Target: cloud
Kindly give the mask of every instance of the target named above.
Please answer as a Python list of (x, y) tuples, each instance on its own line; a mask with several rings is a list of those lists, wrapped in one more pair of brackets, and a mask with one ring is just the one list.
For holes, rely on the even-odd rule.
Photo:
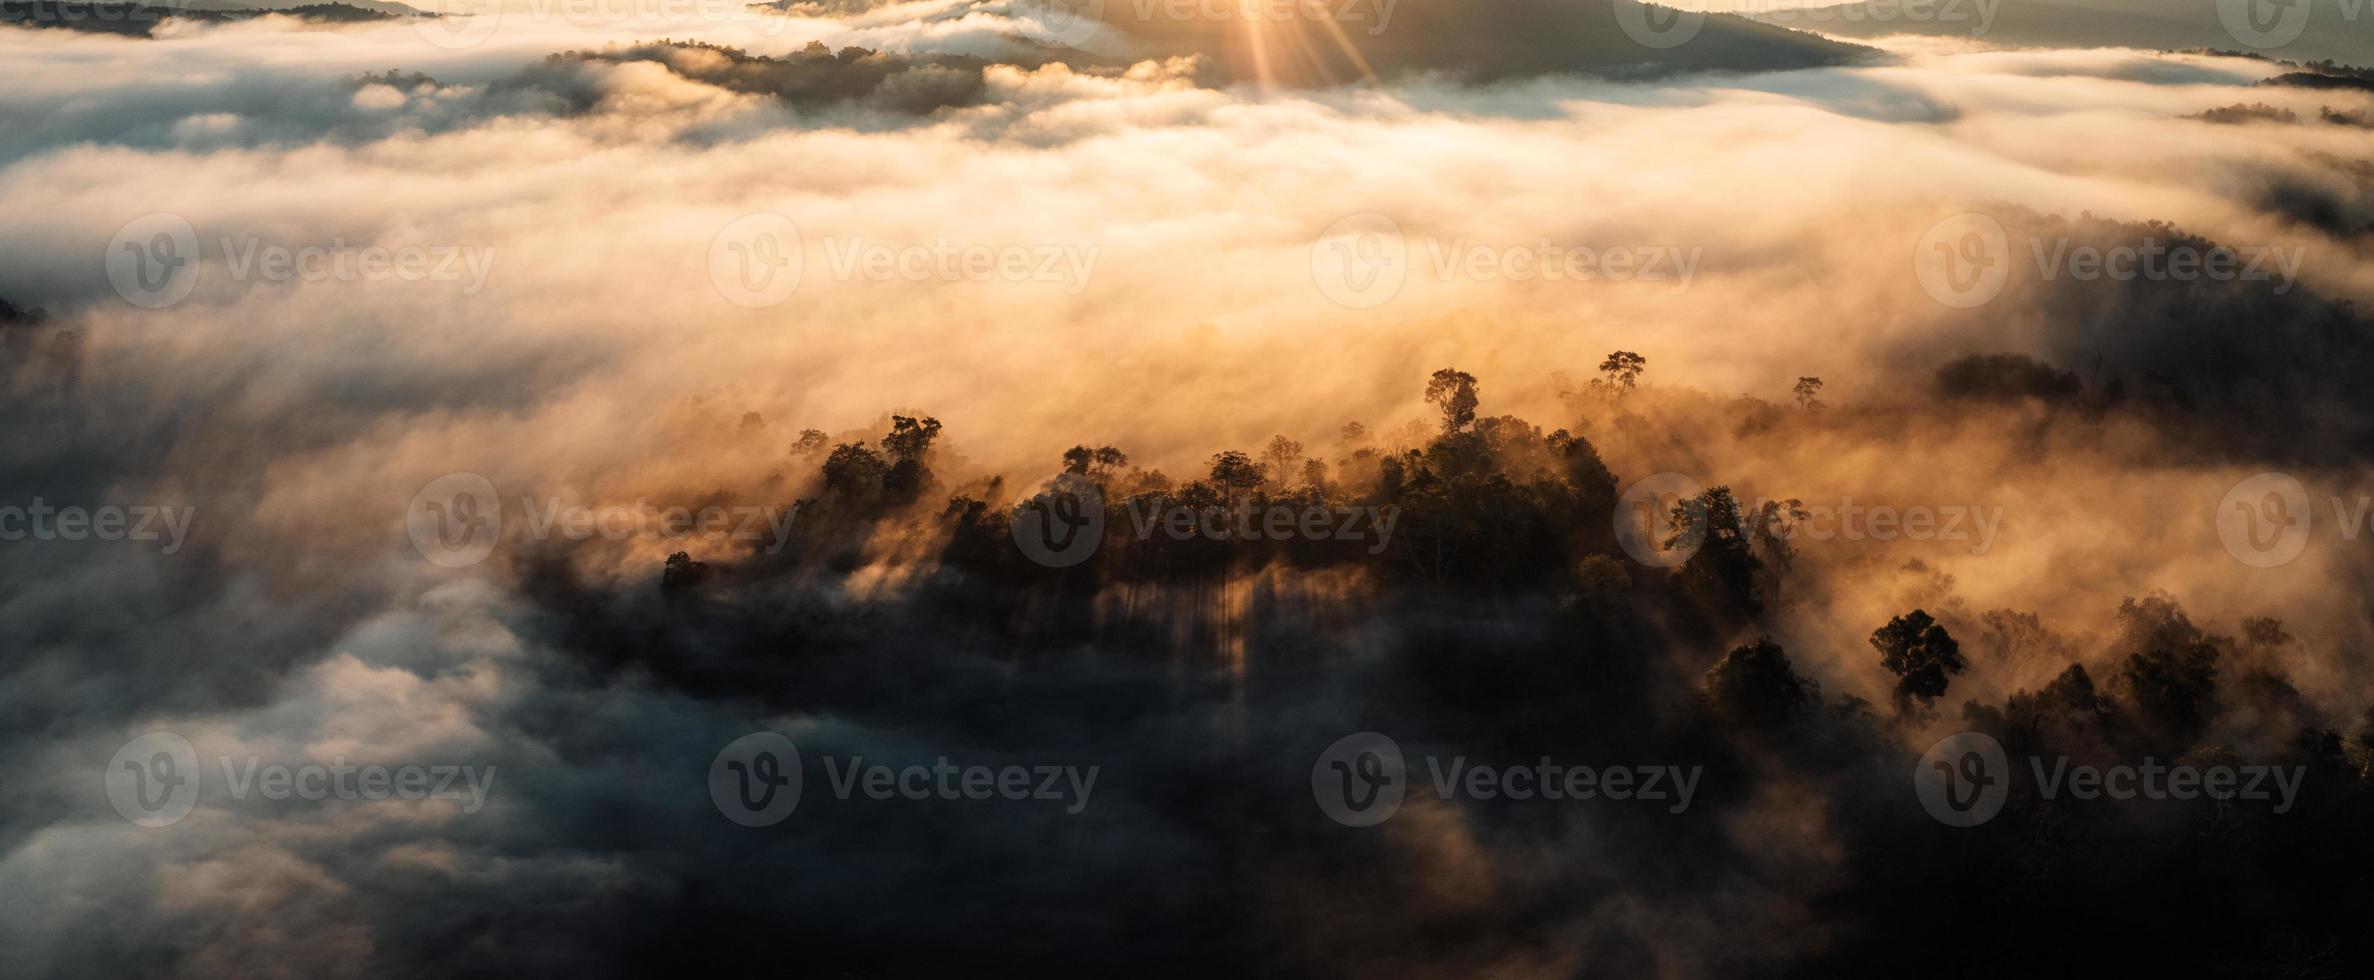
[[(1387, 85), (1263, 86), (1203, 34), (1131, 33), (1135, 63), (1034, 50), (994, 10), (922, 4), (666, 30), (523, 17), (474, 49), (435, 48), (404, 24), (307, 31), (247, 23), (144, 42), (0, 31), (0, 296), (49, 318), (7, 325), (0, 502), (196, 507), (191, 543), (171, 556), (137, 542), (11, 542), (0, 554), (0, 612), (25, 640), (2, 655), (13, 803), (0, 809), (0, 944), (40, 971), (430, 975), (464, 963), (608, 974), (798, 949), (828, 970), (938, 970), (981, 949), (1108, 970), (1154, 957), (1178, 972), (1361, 965), (1407, 974), (1724, 970), (1711, 936), (1771, 935), (1776, 965), (1854, 951), (1862, 920), (1809, 926), (1808, 903), (1907, 850), (1897, 746), (1699, 746), (1683, 707), (1728, 638), (1538, 595), (1497, 608), (1276, 566), (1212, 585), (1055, 595), (984, 586), (944, 562), (940, 502), (1044, 477), (1072, 444), (1114, 445), (1181, 478), (1282, 432), (1329, 458), (1346, 420), (1389, 440), (1433, 413), (1417, 396), (1429, 371), (1455, 364), (1483, 380), (1484, 411), (1584, 433), (1625, 482), (1668, 470), (1757, 499), (2003, 508), (1997, 542), (1806, 541), (1766, 624), (1825, 691), (1887, 701), (1869, 631), (1919, 602), (1978, 650), (1989, 611), (2028, 611), (2066, 643), (1982, 662), (1955, 692), (1996, 701), (2087, 657), (2104, 677), (2120, 599), (2164, 588), (2212, 630), (2273, 614), (2301, 641), (2286, 666), (2309, 714), (2337, 726), (2364, 707), (2363, 557), (2328, 537), (2291, 565), (2242, 579), (2209, 514), (2238, 480), (2274, 467), (2337, 495), (2366, 487), (2358, 304), (2367, 302), (2365, 130), (2341, 125), (2231, 129), (2187, 117), (2242, 102), (2365, 112), (2364, 93), (2257, 87), (2278, 65), (2203, 55), (1898, 47), (1888, 59), (1781, 58), (1779, 71), (1587, 78), (1509, 4), (1448, 35), (1444, 6), (1411, 7), (1370, 61)], [(1369, 838), (1312, 818), (1309, 755), (1343, 733), (1396, 725), (1413, 748), (1500, 758), (1714, 759), (1703, 823), (1620, 809), (1483, 811), (1427, 799)], [(721, 541), (534, 539), (528, 515), (547, 505), (814, 503), (818, 460), (789, 453), (800, 429), (879, 441), (893, 413), (940, 418), (939, 491), (917, 518), (796, 524), (831, 560), (765, 560)], [(722, 821), (700, 784), (721, 745), (760, 726), (788, 730), (817, 757), (1103, 765), (1092, 808), (877, 807), (818, 794), (789, 824), (747, 832)], [(202, 798), (187, 821), (157, 832), (119, 821), (92, 775), (132, 735), (178, 730), (208, 756), (472, 763), (499, 772), (488, 806)], [(2304, 254), (2294, 282), (2091, 281), (2034, 256), (2143, 243)], [(503, 498), (497, 556), (459, 572), (424, 561), (405, 533), (414, 493), (453, 472), (483, 475)], [(2001, 294), (1959, 310), (1922, 285), (1919, 246), (1941, 220), (1975, 211), (2003, 227)], [(128, 303), (108, 261), (129, 223), (158, 212), (186, 220), (196, 245), (189, 296), (160, 311)], [(798, 230), (799, 286), (772, 304), (733, 261), (768, 257), (728, 232), (748, 215), (779, 215)], [(1342, 275), (1329, 228), (1363, 214), (1387, 217), (1402, 258), (1390, 296)], [(1585, 376), (1612, 349), (1644, 353), (1651, 386), (1619, 413), (1563, 397), (1552, 370)], [(485, 261), (485, 277), (336, 273), (367, 248)], [(672, 551), (709, 564), (717, 584), (687, 606), (657, 588)], [(1824, 377), (1825, 415), (1780, 410), (1793, 381)]]

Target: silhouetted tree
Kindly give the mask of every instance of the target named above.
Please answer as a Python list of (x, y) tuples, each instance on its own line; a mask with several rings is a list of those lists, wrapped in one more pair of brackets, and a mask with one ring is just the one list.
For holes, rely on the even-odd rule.
[(1117, 471), (1129, 461), (1128, 455), (1116, 447), (1107, 445), (1097, 448), (1093, 454), (1092, 476), (1101, 479)]
[(1328, 471), (1325, 462), (1317, 458), (1311, 458), (1304, 461), (1301, 473), (1301, 480), (1306, 485), (1324, 492), (1327, 488)]
[(836, 445), (822, 466), (822, 472), (827, 490), (843, 498), (861, 501), (870, 501), (879, 495), (888, 468), (881, 456), (867, 447), (864, 441)]
[(2374, 707), (2369, 707), (2363, 715), (2357, 732), (2351, 741), (2349, 753), (2362, 778), (2374, 779)]
[(935, 417), (919, 419), (894, 415), (892, 429), (883, 440), (883, 448), (893, 459), (882, 480), (884, 492), (894, 500), (902, 503), (914, 500), (933, 482), (924, 459), (941, 429), (941, 424)]
[(708, 578), (709, 568), (706, 563), (693, 560), (687, 552), (680, 551), (670, 555), (666, 560), (660, 585), (663, 597), (672, 602), (682, 600)]
[(941, 423), (935, 418), (927, 417), (920, 419), (894, 415), (892, 429), (883, 440), (883, 450), (896, 460), (921, 460), (941, 430)]
[(1798, 406), (1804, 410), (1812, 410), (1820, 406), (1817, 396), (1825, 384), (1819, 377), (1799, 377), (1793, 390)]
[(1383, 456), (1378, 459), (1378, 495), (1384, 500), (1396, 500), (1402, 496), (1406, 485), (1406, 465), (1404, 459), (1393, 456)]
[(1112, 446), (1103, 446), (1092, 449), (1085, 445), (1076, 445), (1062, 454), (1065, 472), (1089, 476), (1101, 486), (1122, 466), (1128, 463), (1127, 454)]
[(2119, 649), (2130, 650), (2117, 675), (2118, 689), (2133, 703), (2138, 717), (2157, 735), (2178, 747), (2189, 746), (2207, 727), (2215, 711), (2219, 652), (2208, 636), (2192, 624), (2174, 602), (2156, 595), (2140, 600), (2130, 598), (2121, 605)]
[(1748, 729), (1776, 728), (1800, 717), (1819, 702), (1819, 685), (1798, 675), (1781, 646), (1767, 636), (1760, 636), (1755, 642), (1735, 648), (1707, 672), (1701, 694), (1702, 703), (1714, 716), (1736, 727)]
[(1599, 366), (1599, 371), (1605, 376), (1604, 383), (1609, 389), (1618, 395), (1628, 394), (1636, 388), (1638, 379), (1645, 370), (1646, 360), (1643, 356), (1633, 352), (1618, 350), (1610, 354)]
[(1479, 401), (1475, 376), (1449, 367), (1435, 371), (1426, 386), (1424, 397), (1426, 401), (1437, 406), (1443, 416), (1443, 430), (1446, 435), (1457, 434), (1473, 421)]
[(1899, 713), (1905, 713), (1914, 701), (1926, 709), (1948, 690), (1952, 676), (1962, 672), (1968, 667), (1956, 640), (1925, 611), (1917, 609), (1908, 614), (1894, 617), (1868, 639), (1872, 647), (1879, 652), (1882, 666), (1899, 677), (1894, 693)]
[(829, 436), (819, 429), (803, 429), (789, 450), (792, 455), (800, 457), (811, 457), (825, 450), (829, 443)]
[(1261, 487), (1264, 481), (1263, 469), (1244, 452), (1231, 450), (1215, 454), (1211, 459), (1209, 479), (1212, 485), (1226, 497), (1247, 494)]
[(1693, 536), (1698, 536), (1698, 547), (1675, 572), (1677, 596), (1689, 602), (1690, 612), (1716, 625), (1731, 624), (1760, 615), (1764, 607), (1756, 584), (1763, 563), (1753, 554), (1736, 500), (1727, 486), (1716, 486), (1675, 504), (1668, 517), (1667, 528), (1671, 536), (1664, 542), (1667, 549), (1683, 547)]
[(1577, 568), (1577, 584), (1585, 594), (1599, 594), (1621, 592), (1630, 589), (1632, 582), (1629, 570), (1623, 561), (1608, 555), (1591, 555), (1582, 559)]
[(1264, 460), (1275, 482), (1282, 487), (1292, 484), (1299, 463), (1303, 457), (1303, 445), (1282, 435), (1276, 435), (1264, 450)]

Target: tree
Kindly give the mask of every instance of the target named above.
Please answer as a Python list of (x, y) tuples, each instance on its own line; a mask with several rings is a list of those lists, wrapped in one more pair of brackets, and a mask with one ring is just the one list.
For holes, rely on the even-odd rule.
[(1276, 483), (1281, 486), (1291, 485), (1297, 465), (1303, 459), (1304, 451), (1303, 445), (1282, 435), (1273, 436), (1264, 453), (1264, 461)]
[(1357, 421), (1345, 422), (1339, 431), (1339, 445), (1349, 447), (1356, 447), (1364, 444), (1368, 441), (1369, 434), (1365, 425)]
[(1459, 433), (1474, 420), (1479, 401), (1475, 376), (1449, 367), (1434, 372), (1427, 385), (1424, 396), (1426, 401), (1437, 406), (1444, 417), (1444, 431), (1446, 435)]
[(1735, 621), (1762, 615), (1763, 603), (1757, 588), (1758, 575), (1763, 567), (1742, 524), (1742, 511), (1728, 486), (1714, 486), (1689, 499), (1677, 501), (1668, 515), (1666, 550), (1696, 546), (1675, 574), (1679, 593), (1696, 607), (1690, 611), (1696, 617)]
[(1799, 377), (1793, 391), (1800, 408), (1809, 411), (1820, 407), (1821, 405), (1816, 396), (1825, 384), (1819, 377)]
[(1952, 675), (1962, 673), (1968, 667), (1956, 640), (1925, 611), (1917, 609), (1908, 614), (1895, 617), (1871, 636), (1869, 642), (1880, 653), (1882, 665), (1900, 678), (1895, 691), (1899, 712), (1904, 712), (1915, 699), (1926, 709), (1947, 691)]
[(1590, 555), (1581, 560), (1577, 569), (1577, 578), (1581, 591), (1586, 594), (1618, 593), (1631, 588), (1632, 582), (1629, 572), (1623, 562), (1607, 555)]
[(1761, 636), (1753, 643), (1735, 648), (1707, 672), (1701, 694), (1701, 701), (1713, 715), (1735, 726), (1748, 729), (1766, 729), (1781, 726), (1798, 717), (1819, 701), (1819, 686), (1797, 674), (1782, 648), (1768, 636)]
[(687, 552), (680, 551), (670, 555), (666, 560), (661, 581), (661, 590), (664, 598), (672, 602), (684, 599), (708, 577), (709, 567), (706, 563), (693, 560)]
[(1587, 501), (1604, 503), (1611, 510), (1616, 496), (1617, 477), (1609, 470), (1600, 454), (1588, 439), (1559, 429), (1546, 438), (1546, 446), (1559, 456), (1565, 478), (1570, 486)]
[(883, 440), (883, 447), (894, 460), (883, 476), (882, 484), (885, 491), (896, 502), (910, 502), (934, 481), (923, 459), (941, 429), (941, 423), (934, 418), (918, 419), (894, 415), (892, 430)]
[(2172, 600), (2155, 595), (2141, 600), (2129, 598), (2121, 605), (2118, 649), (2130, 650), (2115, 678), (2115, 686), (2134, 704), (2138, 716), (2160, 736), (2177, 745), (2189, 745), (2205, 731), (2216, 710), (2220, 652), (2211, 637), (2195, 626)]
[(935, 417), (918, 419), (894, 415), (892, 430), (883, 440), (883, 449), (895, 459), (902, 461), (920, 461), (943, 427)]
[(811, 428), (803, 430), (793, 444), (790, 451), (792, 455), (800, 457), (810, 457), (825, 450), (830, 441), (828, 436), (823, 431)]
[(1093, 454), (1093, 475), (1100, 478), (1117, 471), (1129, 461), (1127, 454), (1115, 447), (1107, 445), (1097, 448)]
[(1263, 469), (1244, 452), (1231, 450), (1215, 454), (1211, 459), (1210, 482), (1225, 495), (1236, 495), (1249, 493), (1259, 488), (1264, 482)]
[(1113, 473), (1128, 462), (1128, 456), (1120, 450), (1108, 445), (1092, 449), (1084, 445), (1077, 445), (1063, 452), (1064, 467), (1066, 472), (1090, 477), (1101, 485)]
[(837, 495), (853, 499), (870, 500), (880, 492), (887, 467), (881, 456), (870, 449), (862, 439), (854, 443), (836, 445), (821, 467), (826, 488)]
[(1384, 500), (1394, 500), (1402, 496), (1406, 483), (1406, 464), (1401, 458), (1389, 455), (1378, 458), (1377, 490), (1378, 494)]
[(1628, 394), (1636, 388), (1638, 379), (1645, 369), (1646, 361), (1644, 356), (1632, 352), (1619, 350), (1610, 354), (1599, 366), (1599, 371), (1606, 376), (1604, 383), (1618, 395)]
[(1785, 501), (1764, 501), (1752, 510), (1743, 514), (1744, 525), (1748, 538), (1761, 559), (1782, 572), (1787, 572), (1797, 552), (1789, 543), (1799, 525), (1812, 516), (1799, 499), (1791, 498)]
[(2360, 727), (2351, 742), (2348, 750), (2351, 758), (2356, 763), (2362, 778), (2374, 778), (2374, 707), (2369, 707), (2362, 718)]

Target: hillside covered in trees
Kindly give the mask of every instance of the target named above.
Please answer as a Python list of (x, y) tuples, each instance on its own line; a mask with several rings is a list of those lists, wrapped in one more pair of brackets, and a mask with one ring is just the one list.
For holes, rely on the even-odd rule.
[[(1734, 972), (1830, 977), (1916, 961), (1955, 935), (2006, 937), (1955, 951), (1964, 972), (2089, 969), (2311, 975), (2370, 955), (2357, 924), (2372, 901), (2365, 820), (2374, 814), (2374, 711), (2321, 711), (2288, 672), (2311, 655), (2277, 618), (2198, 623), (2175, 596), (2142, 591), (2110, 599), (2098, 631), (1961, 599), (1950, 576), (1913, 558), (1855, 583), (1911, 582), (1850, 648), (1799, 645), (1824, 577), (1799, 499), (1749, 501), (1719, 482), (1643, 513), (1590, 435), (1631, 447), (1684, 417), (1717, 420), (1754, 440), (1881, 423), (1874, 407), (1825, 403), (1821, 378), (1799, 378), (1789, 403), (1721, 402), (1645, 385), (1646, 359), (1619, 350), (1587, 385), (1564, 387), (1572, 417), (1554, 429), (1496, 414), (1474, 375), (1448, 367), (1412, 386), (1434, 420), (1385, 435), (1352, 421), (1323, 449), (1286, 439), (1212, 453), (1202, 471), (1170, 475), (1111, 445), (1066, 449), (1036, 486), (965, 475), (937, 418), (891, 414), (873, 432), (777, 434), (746, 416), (749, 443), (786, 456), (799, 514), (789, 547), (673, 555), (654, 578), (605, 579), (560, 547), (521, 558), (522, 586), (558, 643), (604, 672), (646, 677), (706, 698), (740, 699), (968, 744), (985, 741), (1110, 763), (1116, 787), (1210, 835), (1196, 846), (1125, 873), (1165, 879), (1164, 904), (1107, 906), (1093, 874), (1049, 877), (1047, 900), (1096, 922), (1114, 957), (1148, 943), (1193, 965), (1462, 963), (1558, 929), (1585, 973), (1649, 971), (1670, 956), (1564, 918), (1575, 909), (1632, 908)], [(1706, 768), (1700, 802), (1686, 812), (1513, 800), (1428, 803), (1417, 831), (1362, 837), (1318, 820), (1300, 780), (1314, 753), (1337, 735), (1365, 729), (1481, 762), (1675, 760)], [(2038, 446), (2163, 410), (2021, 356), (1957, 360), (1936, 372), (1927, 410), (2030, 419)], [(2031, 767), (2105, 767), (2236, 766), (2293, 781), (2292, 801), (2043, 798), (2025, 787)], [(1939, 824), (1915, 798), (1915, 757), (1942, 732), (1990, 734), (2012, 757), (2019, 780), (1998, 816), (1968, 830)], [(934, 953), (841, 941), (842, 962), (926, 963)], [(929, 902), (948, 915), (988, 896), (951, 880)], [(970, 856), (966, 874), (1011, 880), (1006, 858)], [(1366, 895), (1398, 889), (1407, 911), (1381, 917)], [(1228, 940), (1207, 945), (1181, 922), (1222, 922)], [(1455, 935), (1403, 928), (1418, 921), (1463, 923)], [(1449, 875), (1472, 895), (1413, 887)], [(754, 952), (723, 934), (720, 961)], [(890, 847), (890, 831), (844, 830)]]

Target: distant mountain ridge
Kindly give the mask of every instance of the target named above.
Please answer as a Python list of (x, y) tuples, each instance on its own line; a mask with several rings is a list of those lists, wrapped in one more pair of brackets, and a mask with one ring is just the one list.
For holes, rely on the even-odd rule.
[(328, 6), (348, 6), (396, 17), (429, 16), (426, 11), (392, 0), (337, 0), (328, 4), (317, 0), (181, 0), (170, 5), (190, 9), (233, 11), (248, 10), (285, 12)]
[[(1728, 14), (1698, 14), (1624, 0), (1402, 0), (1391, 8), (1389, 27), (1378, 29), (1373, 21), (1348, 18), (1328, 24), (1315, 17), (1288, 19), (1265, 28), (1267, 53), (1250, 50), (1243, 23), (1205, 18), (1132, 18), (1130, 3), (1105, 3), (1106, 21), (1161, 54), (1208, 54), (1241, 81), (1263, 75), (1292, 85), (1354, 81), (1371, 72), (1382, 78), (1435, 71), (1479, 81), (1560, 74), (1643, 77), (1695, 72), (1759, 72), (1835, 66), (1880, 56), (1875, 49)], [(1327, 8), (1361, 12), (1354, 5)]]
[[(2128, 47), (2148, 49), (2239, 48), (2246, 46), (2224, 27), (2217, 0), (1986, 0), (1994, 9), (1993, 20), (1980, 31), (1981, 0), (1923, 0), (1915, 8), (1932, 12), (1918, 21), (1905, 16), (1903, 0), (1748, 0), (1743, 15), (1759, 22), (1840, 37), (1875, 38), (1893, 35), (1958, 36), (2015, 47)], [(2374, 63), (2374, 0), (2357, 6), (2355, 18), (2341, 0), (2300, 0), (2311, 4), (2311, 15), (2300, 37), (2266, 53), (2296, 60), (2328, 59), (2360, 65)]]
[(358, 22), (428, 15), (414, 8), (387, 0), (338, 0), (334, 2), (290, 3), (285, 0), (261, 0), (278, 5), (268, 7), (223, 0), (175, 0), (165, 4), (72, 2), (68, 0), (0, 0), (0, 25), (146, 37), (157, 24), (170, 20), (185, 20), (203, 23), (225, 23), (270, 15), (291, 16), (303, 20), (330, 23)]

